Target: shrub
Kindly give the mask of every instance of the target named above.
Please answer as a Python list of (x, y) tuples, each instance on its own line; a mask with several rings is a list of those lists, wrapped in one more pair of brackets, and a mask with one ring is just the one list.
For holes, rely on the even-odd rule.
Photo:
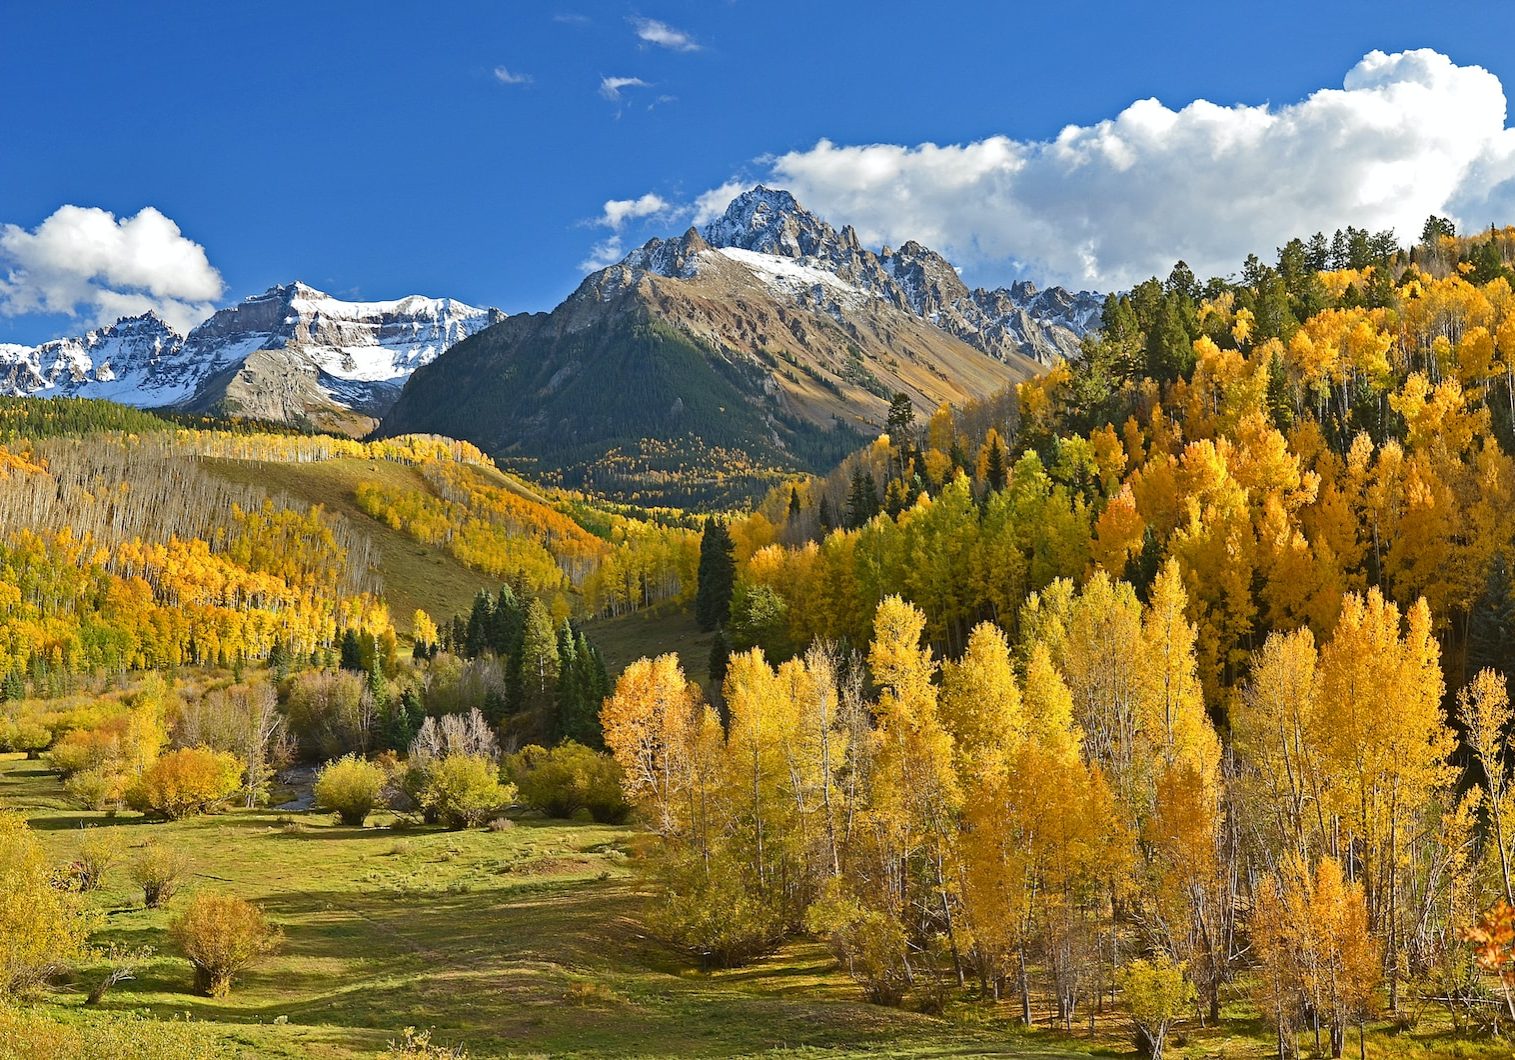
[(882, 911), (868, 908), (851, 895), (833, 885), (811, 906), (806, 917), (807, 930), (827, 938), (833, 953), (849, 974), (863, 989), (865, 997), (874, 1004), (897, 1006), (902, 1002), (909, 984), (909, 970), (906, 962), (907, 942), (903, 929), (897, 919)]
[(47, 755), (50, 766), (66, 778), (84, 771), (101, 769), (121, 757), (121, 743), (127, 719), (121, 718), (97, 727), (67, 732), (53, 743)]
[(203, 892), (196, 895), (170, 926), (170, 936), (195, 968), (195, 989), (213, 998), (228, 996), (235, 975), (276, 947), (281, 937), (278, 929), (270, 925), (258, 907), (236, 896)]
[(138, 852), (131, 862), (129, 874), (133, 881), (143, 888), (145, 905), (149, 908), (158, 908), (169, 901), (184, 878), (188, 876), (191, 866), (189, 859), (180, 852), (156, 841), (149, 841)]
[(349, 755), (328, 764), (320, 771), (314, 786), (315, 803), (318, 808), (336, 813), (344, 825), (361, 827), (374, 808), (381, 804), (383, 792), (389, 778), (381, 765), (367, 761), (356, 755)]
[(418, 1031), (412, 1027), (404, 1028), (402, 1040), (397, 1041), (391, 1040), (383, 1056), (395, 1060), (468, 1060), (469, 1053), (462, 1047), (447, 1047), (435, 1044), (431, 1041), (431, 1031)]
[(735, 967), (773, 950), (784, 934), (784, 918), (779, 910), (749, 888), (745, 867), (732, 859), (716, 856), (707, 864), (700, 858), (691, 856), (667, 868), (662, 899), (649, 918), (650, 927), (669, 944), (688, 953), (708, 967)]
[(73, 774), (64, 781), (63, 787), (70, 800), (81, 809), (113, 814), (119, 810), (123, 804), (128, 781), (124, 775), (108, 768), (85, 769)]
[(333, 759), (351, 753), (366, 754), (370, 748), (376, 719), (376, 705), (361, 674), (344, 671), (317, 671), (299, 675), (292, 680), (285, 706), (288, 722), (303, 754), (314, 758)]
[(610, 755), (595, 751), (575, 742), (569, 741), (549, 750), (531, 744), (506, 759), (505, 769), (518, 788), (524, 802), (552, 817), (570, 819), (585, 809), (593, 821), (608, 824), (623, 823), (630, 811), (623, 792), (621, 767)]
[(53, 734), (48, 728), (35, 721), (24, 719), (0, 720), (0, 747), (13, 752), (24, 752), (29, 760), (39, 759), (42, 752), (48, 748), (53, 741)]
[(1172, 1024), (1192, 1008), (1197, 992), (1185, 975), (1183, 967), (1164, 954), (1151, 960), (1139, 959), (1128, 964), (1117, 974), (1117, 980), (1137, 1033), (1138, 1045), (1143, 1054), (1155, 1060), (1162, 1060), (1167, 1037)]
[(125, 798), (131, 807), (141, 812), (174, 820), (205, 812), (217, 806), (240, 787), (241, 779), (241, 764), (233, 755), (203, 747), (181, 749), (162, 756), (144, 771), (128, 788)]
[(106, 874), (121, 861), (124, 853), (123, 844), (119, 836), (107, 829), (94, 828), (84, 830), (80, 839), (78, 853), (75, 860), (76, 877), (80, 891), (95, 890), (102, 886)]
[(434, 762), (425, 767), (424, 778), (419, 786), (418, 801), (421, 807), (441, 823), (450, 828), (477, 827), (515, 799), (515, 787), (500, 782), (497, 768), (489, 758), (458, 753)]
[(85, 955), (89, 924), (76, 895), (54, 886), (50, 864), (41, 843), (18, 813), (0, 811), (0, 997), (34, 989)]

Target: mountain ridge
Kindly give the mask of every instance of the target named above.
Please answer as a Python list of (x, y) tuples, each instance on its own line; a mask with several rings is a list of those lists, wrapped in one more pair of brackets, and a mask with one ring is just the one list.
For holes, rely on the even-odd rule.
[[(926, 415), (942, 404), (982, 399), (1041, 371), (1044, 365), (1007, 338), (996, 339), (986, 313), (968, 321), (964, 300), (972, 297), (945, 260), (916, 245), (888, 259), (863, 248), (852, 228), (835, 229), (783, 193), (760, 187), (737, 197), (721, 218), (676, 237), (650, 240), (619, 262), (592, 273), (551, 313), (521, 314), (471, 337), (415, 373), (379, 428), (380, 435), (426, 432), (463, 438), (523, 470), (632, 500), (726, 502), (750, 495), (758, 480), (827, 466), (881, 429), (892, 396), (902, 392)], [(949, 310), (978, 345), (931, 320)], [(997, 293), (1015, 312), (1028, 312), (1011, 291)], [(740, 487), (724, 480), (732, 468), (743, 468)], [(913, 283), (905, 263), (933, 282)], [(1050, 337), (1035, 353), (1056, 357)]]
[(395, 400), (406, 377), (450, 346), (504, 317), (497, 309), (473, 307), (455, 299), (411, 295), (392, 300), (361, 302), (341, 300), (299, 281), (278, 285), (221, 310), (181, 337), (151, 311), (81, 335), (32, 346), (0, 344), (0, 394), (12, 396), (69, 396), (101, 398), (145, 408), (224, 412), (275, 421), (298, 422), (354, 433), (366, 433)]

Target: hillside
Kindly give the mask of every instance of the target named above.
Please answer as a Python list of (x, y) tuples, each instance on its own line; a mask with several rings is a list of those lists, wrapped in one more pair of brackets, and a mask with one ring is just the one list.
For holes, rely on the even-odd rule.
[[(983, 349), (931, 322), (941, 318), (939, 301), (911, 296), (889, 270), (914, 277), (893, 252), (886, 260), (860, 249), (849, 229), (839, 233), (784, 195), (760, 189), (738, 198), (722, 219), (676, 240), (654, 241), (611, 268), (593, 274), (553, 313), (514, 317), (466, 341), (414, 375), (378, 432), (385, 436), (419, 431), (465, 438), (528, 474), (620, 498), (720, 505), (751, 497), (789, 472), (825, 470), (881, 429), (891, 396), (902, 392), (925, 415), (941, 404), (985, 397), (1041, 369), (1017, 348)], [(850, 258), (830, 251), (849, 247)]]

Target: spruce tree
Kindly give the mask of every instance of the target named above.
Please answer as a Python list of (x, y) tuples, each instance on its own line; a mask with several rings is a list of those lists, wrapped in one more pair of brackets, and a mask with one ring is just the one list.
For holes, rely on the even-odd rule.
[(514, 590), (508, 585), (503, 585), (495, 600), (489, 617), (487, 639), (492, 650), (499, 656), (503, 658), (519, 650), (525, 612), (525, 608)]
[(365, 671), (361, 641), (358, 633), (355, 629), (349, 628), (343, 631), (340, 643), (340, 665), (342, 669), (360, 673)]
[(1515, 588), (1505, 553), (1496, 553), (1487, 575), (1483, 591), (1473, 605), (1469, 618), (1466, 676), (1470, 677), (1483, 668), (1491, 668), (1510, 675), (1515, 657)]
[(727, 525), (724, 521), (712, 519), (706, 522), (701, 541), (697, 592), (695, 604), (696, 620), (701, 630), (710, 631), (724, 624), (728, 621), (735, 576), (734, 547)]
[(268, 665), (275, 683), (284, 681), (289, 675), (291, 662), (289, 653), (281, 639), (276, 638), (270, 650), (268, 657)]
[(527, 717), (531, 733), (539, 740), (550, 739), (559, 674), (558, 639), (546, 608), (539, 599), (533, 598), (527, 608), (519, 657), (522, 686), (522, 711)]
[(462, 653), (466, 658), (476, 658), (490, 647), (493, 607), (488, 593), (481, 589), (475, 598), (467, 621)]
[(1007, 473), (1005, 457), (997, 436), (992, 439), (985, 466), (985, 480), (990, 491), (997, 492), (1003, 490), (1007, 483)]

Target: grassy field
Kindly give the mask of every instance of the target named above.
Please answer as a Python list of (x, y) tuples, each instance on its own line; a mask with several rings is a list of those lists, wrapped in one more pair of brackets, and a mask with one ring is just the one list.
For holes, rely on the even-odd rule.
[(468, 609), (479, 589), (499, 590), (495, 580), (460, 563), (442, 548), (421, 543), (362, 512), (354, 501), (357, 484), (365, 480), (392, 487), (427, 490), (423, 479), (412, 467), (386, 461), (345, 458), (300, 464), (225, 460), (205, 460), (205, 467), (231, 481), (258, 486), (274, 493), (283, 493), (341, 514), (372, 539), (382, 555), (385, 596), (397, 626), (408, 634), (413, 611), (420, 608), (440, 622)]
[(584, 624), (584, 631), (600, 651), (612, 678), (631, 662), (642, 656), (654, 657), (669, 652), (677, 652), (687, 676), (709, 691), (709, 659), (713, 634), (700, 631), (691, 613), (666, 607), (661, 607), (612, 619), (595, 619)]
[[(244, 810), (172, 824), (146, 823), (131, 814), (112, 820), (68, 808), (56, 778), (42, 763), (0, 755), (0, 807), (22, 809), (59, 861), (73, 853), (81, 825), (109, 828), (130, 847), (152, 838), (171, 843), (193, 857), (197, 874), (187, 887), (231, 891), (260, 903), (286, 935), (280, 950), (240, 978), (230, 998), (218, 1001), (192, 995), (190, 965), (174, 954), (165, 931), (174, 909), (149, 911), (121, 870), (92, 898), (102, 917), (95, 942), (154, 946), (160, 951), (136, 979), (112, 990), (101, 1008), (192, 1020), (227, 1056), (343, 1058), (379, 1052), (406, 1027), (433, 1028), (436, 1042), (467, 1047), (472, 1056), (809, 1057), (1028, 1057), (1049, 1060), (1132, 1055), (1122, 1022), (1103, 1018), (1093, 1039), (1018, 1029), (1011, 1021), (1012, 1007), (954, 1003), (943, 1017), (869, 1006), (818, 943), (798, 942), (749, 968), (705, 973), (646, 936), (639, 921), (647, 899), (634, 863), (638, 835), (630, 828), (522, 819), (503, 831), (448, 832), (427, 828), (395, 830), (384, 816), (362, 829), (340, 827), (323, 814)], [(1272, 1056), (1263, 1028), (1243, 1017), (1216, 1031), (1187, 1027), (1172, 1055), (1187, 1060)], [(1367, 1045), (1371, 1057), (1441, 1058), (1509, 1056), (1507, 1047), (1457, 1042), (1441, 1037), (1428, 1018), (1421, 1032), (1397, 1037), (1372, 1030)], [(65, 1022), (93, 1018), (81, 1001), (96, 972), (88, 967), (36, 1004)]]

